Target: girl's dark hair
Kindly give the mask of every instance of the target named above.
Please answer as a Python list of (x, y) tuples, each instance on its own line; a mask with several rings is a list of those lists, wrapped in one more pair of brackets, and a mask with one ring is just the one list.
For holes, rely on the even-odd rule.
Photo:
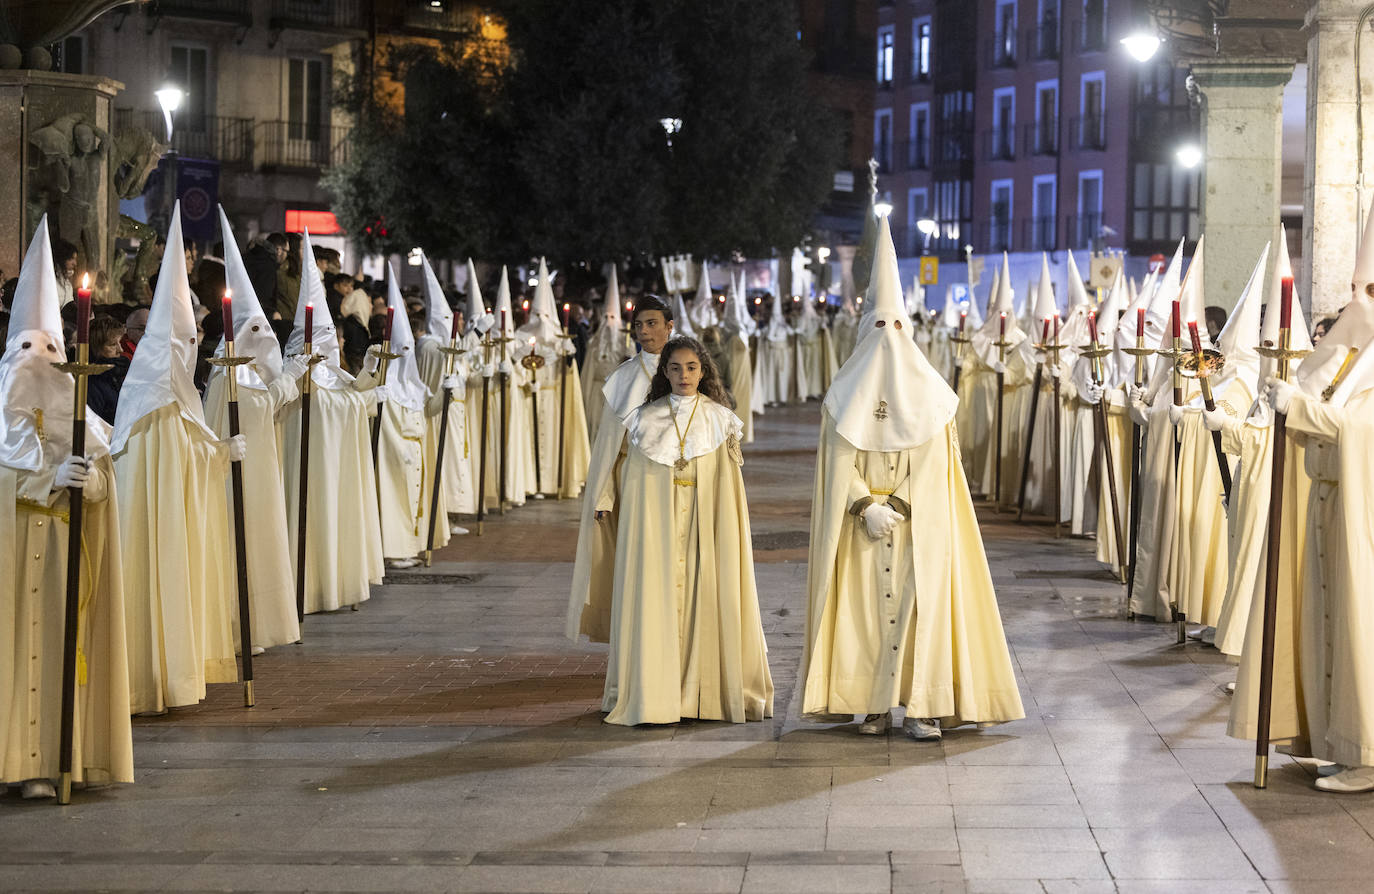
[(674, 353), (680, 350), (689, 350), (696, 354), (701, 366), (702, 374), (697, 391), (726, 408), (735, 409), (735, 401), (724, 386), (715, 364), (709, 353), (698, 340), (684, 336), (678, 336), (669, 340), (661, 351), (658, 367), (652, 379), (646, 405), (671, 393), (671, 385), (666, 375), (666, 369)]

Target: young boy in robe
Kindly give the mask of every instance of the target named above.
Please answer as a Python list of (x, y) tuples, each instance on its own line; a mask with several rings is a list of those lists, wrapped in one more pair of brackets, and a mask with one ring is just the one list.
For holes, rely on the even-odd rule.
[(740, 468), (743, 461), (738, 442), (744, 425), (728, 406), (728, 398), (706, 349), (694, 339), (674, 338), (664, 348), (645, 403), (624, 419), (629, 447), (623, 471), (610, 624), (610, 657), (603, 701), (606, 722), (623, 725), (676, 722), (684, 717), (737, 722), (771, 717), (774, 694), (757, 597), (748, 513)]

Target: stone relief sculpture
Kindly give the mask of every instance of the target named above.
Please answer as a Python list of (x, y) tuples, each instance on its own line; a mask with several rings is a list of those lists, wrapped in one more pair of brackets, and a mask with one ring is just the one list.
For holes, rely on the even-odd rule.
[(57, 222), (59, 235), (76, 245), (85, 258), (100, 258), (99, 212), (97, 206), (105, 173), (110, 140), (108, 133), (90, 123), (81, 114), (68, 114), (31, 133), (30, 142), (36, 151), (30, 190), (29, 219), (36, 222), (46, 211)]

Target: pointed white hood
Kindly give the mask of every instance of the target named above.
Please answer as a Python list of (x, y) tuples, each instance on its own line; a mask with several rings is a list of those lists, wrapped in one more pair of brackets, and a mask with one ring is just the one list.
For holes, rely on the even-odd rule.
[(703, 260), (701, 267), (696, 293), (691, 307), (688, 313), (693, 328), (698, 332), (703, 332), (707, 329), (716, 327), (719, 322), (713, 293), (711, 287), (707, 263)]
[(607, 276), (607, 284), (602, 313), (603, 329), (608, 328), (617, 333), (624, 328), (622, 313), (620, 304), (621, 298), (618, 280), (617, 265), (611, 262)]
[(487, 332), (495, 322), (494, 316), (488, 313), (482, 295), (474, 262), (469, 258), (467, 262), (467, 310), (465, 316), (466, 333), (483, 334)]
[(115, 454), (123, 450), (134, 426), (146, 416), (170, 404), (175, 404), (181, 416), (207, 439), (217, 441), (218, 437), (207, 425), (200, 396), (193, 384), (198, 348), (192, 296), (187, 275), (178, 201), (174, 210), (155, 292), (143, 336), (125, 378), (116, 415), (112, 448)]
[(747, 344), (750, 336), (756, 334), (757, 326), (746, 306), (741, 275), (738, 285), (734, 276), (730, 280), (722, 321), (722, 328)]
[(1004, 252), (1001, 274), (996, 279), (997, 291), (990, 296), (987, 317), (983, 324), (971, 337), (971, 347), (981, 362), (990, 367), (999, 358), (1000, 352), (996, 344), (1001, 333), (1003, 314), (1005, 314), (1005, 340), (1010, 343), (1006, 350), (1008, 356), (1027, 337), (1018, 323), (1007, 256)]
[[(0, 466), (38, 472), (45, 464), (45, 444), (48, 462), (60, 461), (71, 453), (74, 378), (51, 365), (66, 360), (57, 283), (53, 263), (47, 219), (43, 215), (25, 257), (12, 304), (7, 343), (0, 364)], [(96, 414), (88, 412), (86, 454), (93, 458), (109, 454), (109, 428)], [(38, 409), (42, 411), (43, 438), (39, 437)]]
[(1198, 241), (1181, 288), (1180, 300), (1181, 323), (1185, 348), (1190, 344), (1189, 323), (1196, 323), (1202, 343), (1206, 346), (1210, 346), (1211, 340), (1206, 324), (1206, 309), (1204, 274), (1204, 235)]
[[(223, 242), (226, 283), (231, 291), (235, 350), (237, 356), (254, 358), (255, 362), (235, 367), (239, 386), (263, 390), (281, 374), (282, 366), (281, 346), (254, 290), (224, 210), (220, 205), (219, 211)], [(222, 339), (215, 351), (215, 357), (224, 357), (225, 345)]]
[(1355, 296), (1367, 299), (1374, 299), (1374, 198), (1371, 202), (1361, 240), (1352, 277), (1353, 292)]
[[(1075, 346), (1089, 342), (1088, 323), (1088, 312), (1093, 309), (1093, 304), (1088, 294), (1072, 252), (1067, 253), (1067, 311), (1061, 321), (1060, 336), (1060, 343)], [(1105, 332), (1103, 328), (1108, 318), (1102, 313), (1098, 313), (1098, 330)], [(1115, 297), (1118, 309), (1124, 301), (1124, 293)], [(1124, 288), (1119, 278), (1113, 282), (1113, 289)], [(1100, 340), (1105, 344), (1110, 345), (1112, 340), (1109, 336)], [(1115, 315), (1110, 318), (1114, 328)], [(1112, 300), (1110, 293), (1107, 300)]]
[(1042, 266), (1040, 276), (1035, 295), (1031, 321), (1035, 328), (1035, 334), (1039, 335), (1042, 321), (1052, 318), (1058, 311), (1047, 255), (1042, 252)]
[(588, 340), (586, 354), (590, 358), (596, 358), (607, 364), (617, 364), (629, 356), (621, 313), (618, 279), (615, 263), (610, 263), (607, 275), (607, 286), (601, 314), (601, 325), (593, 332)]
[(815, 302), (806, 296), (802, 296), (798, 304), (800, 309), (796, 327), (798, 332), (805, 337), (810, 338), (816, 336), (822, 327), (822, 321), (815, 308)]
[[(1099, 346), (1113, 347), (1113, 334), (1117, 325), (1118, 315), (1126, 299), (1126, 291), (1122, 275), (1119, 270), (1104, 301), (1095, 309), (1086, 304), (1074, 308), (1075, 312), (1082, 314), (1081, 322), (1074, 327), (1078, 330), (1070, 335), (1077, 340), (1068, 343), (1076, 345), (1090, 345), (1095, 334)], [(1102, 358), (1103, 383), (1108, 387), (1119, 385), (1123, 368), (1128, 376), (1134, 367), (1123, 364), (1121, 357), (1130, 358), (1117, 350)]]
[[(772, 293), (770, 318), (764, 330), (761, 334), (762, 338), (775, 343), (785, 341), (793, 332), (792, 328), (788, 325), (784, 316), (782, 304), (776, 285)], [(865, 314), (870, 310), (866, 305)]]
[(695, 339), (699, 337), (691, 321), (691, 316), (682, 292), (674, 292), (669, 300), (673, 309), (674, 323), (674, 334)]
[[(298, 355), (304, 351), (305, 337), (305, 315), (307, 304), (312, 310), (312, 353), (325, 358), (312, 366), (312, 381), (317, 387), (337, 390), (351, 385), (354, 377), (341, 366), (341, 354), (336, 327), (326, 301), (325, 291), (317, 265), (308, 261), (303, 265), (293, 329), (285, 350), (285, 355)], [(302, 254), (305, 259), (314, 258), (308, 230), (303, 233)]]
[(429, 392), (419, 372), (415, 341), (406, 305), (400, 290), (398, 277), (393, 266), (388, 261), (387, 298), (388, 309), (392, 311), (390, 351), (401, 356), (390, 361), (387, 369), (386, 388), (390, 399), (411, 410), (423, 412)]
[(900, 275), (887, 217), (880, 220), (873, 270), (865, 304), (874, 306), (873, 325), (861, 330), (855, 349), (839, 371), (824, 400), (825, 409), (835, 421), (837, 432), (856, 448), (872, 451), (893, 451), (914, 448), (939, 435), (953, 417), (959, 399), (932, 366), (913, 340), (911, 323), (902, 306)]
[(1226, 359), (1221, 374), (1214, 377), (1212, 384), (1213, 391), (1218, 393), (1237, 377), (1248, 384), (1252, 394), (1256, 394), (1261, 363), (1261, 358), (1257, 350), (1261, 337), (1261, 320), (1264, 303), (1264, 276), (1272, 244), (1267, 242), (1253, 269), (1242, 294), (1217, 339), (1217, 347)]
[(559, 349), (563, 340), (560, 337), (561, 329), (550, 276), (544, 259), (541, 257), (538, 268), (537, 283), (529, 311), (529, 317), (526, 323), (519, 328), (517, 336), (523, 344), (527, 344), (531, 338), (536, 339), (540, 346)]
[(441, 344), (447, 344), (451, 340), (454, 314), (448, 303), (447, 299), (427, 256), (422, 253), (421, 257), (424, 280), (424, 291), (426, 310), (425, 334), (437, 339)]

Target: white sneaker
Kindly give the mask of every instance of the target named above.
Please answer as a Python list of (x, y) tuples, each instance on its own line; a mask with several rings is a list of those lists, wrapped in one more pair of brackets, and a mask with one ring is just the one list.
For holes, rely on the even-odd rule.
[(1234, 695), (1236, 688), (1236, 681), (1232, 681), (1225, 684), (1225, 691), (1230, 695)]
[(939, 741), (943, 736), (938, 718), (917, 718), (908, 716), (903, 720), (902, 729), (908, 736), (917, 741)]
[(859, 729), (859, 733), (863, 735), (880, 735), (886, 733), (891, 727), (891, 712), (880, 714), (870, 714), (866, 716)]
[(465, 535), (469, 533), (469, 529), (457, 524), (452, 524), (450, 530), (451, 535)]
[(1331, 763), (1321, 762), (1317, 768), (1317, 773), (1318, 777), (1330, 777), (1343, 772), (1348, 768), (1343, 765), (1336, 763)]
[(1374, 791), (1374, 767), (1352, 767), (1335, 774), (1317, 779), (1315, 785), (1319, 790), (1338, 793), (1358, 793)]
[(545, 495), (541, 493), (536, 493), (532, 495), (533, 499), (537, 500), (541, 500), (545, 499)]
[(1191, 630), (1187, 633), (1187, 638), (1196, 641), (1202, 641), (1204, 635), (1207, 628), (1204, 626), (1202, 627), (1198, 627)]
[(23, 782), (21, 788), (22, 799), (47, 799), (56, 797), (56, 791), (53, 783), (46, 779), (31, 779)]
[(251, 649), (251, 655), (256, 656), (261, 655), (265, 653), (265, 648), (260, 646), (253, 646)]
[(412, 568), (422, 564), (418, 558), (405, 558), (403, 559), (390, 559), (386, 560), (386, 567), (390, 569), (397, 570)]
[(1217, 631), (1215, 627), (1209, 626), (1203, 629), (1199, 638), (1202, 643), (1206, 645), (1215, 645), (1216, 635)]

